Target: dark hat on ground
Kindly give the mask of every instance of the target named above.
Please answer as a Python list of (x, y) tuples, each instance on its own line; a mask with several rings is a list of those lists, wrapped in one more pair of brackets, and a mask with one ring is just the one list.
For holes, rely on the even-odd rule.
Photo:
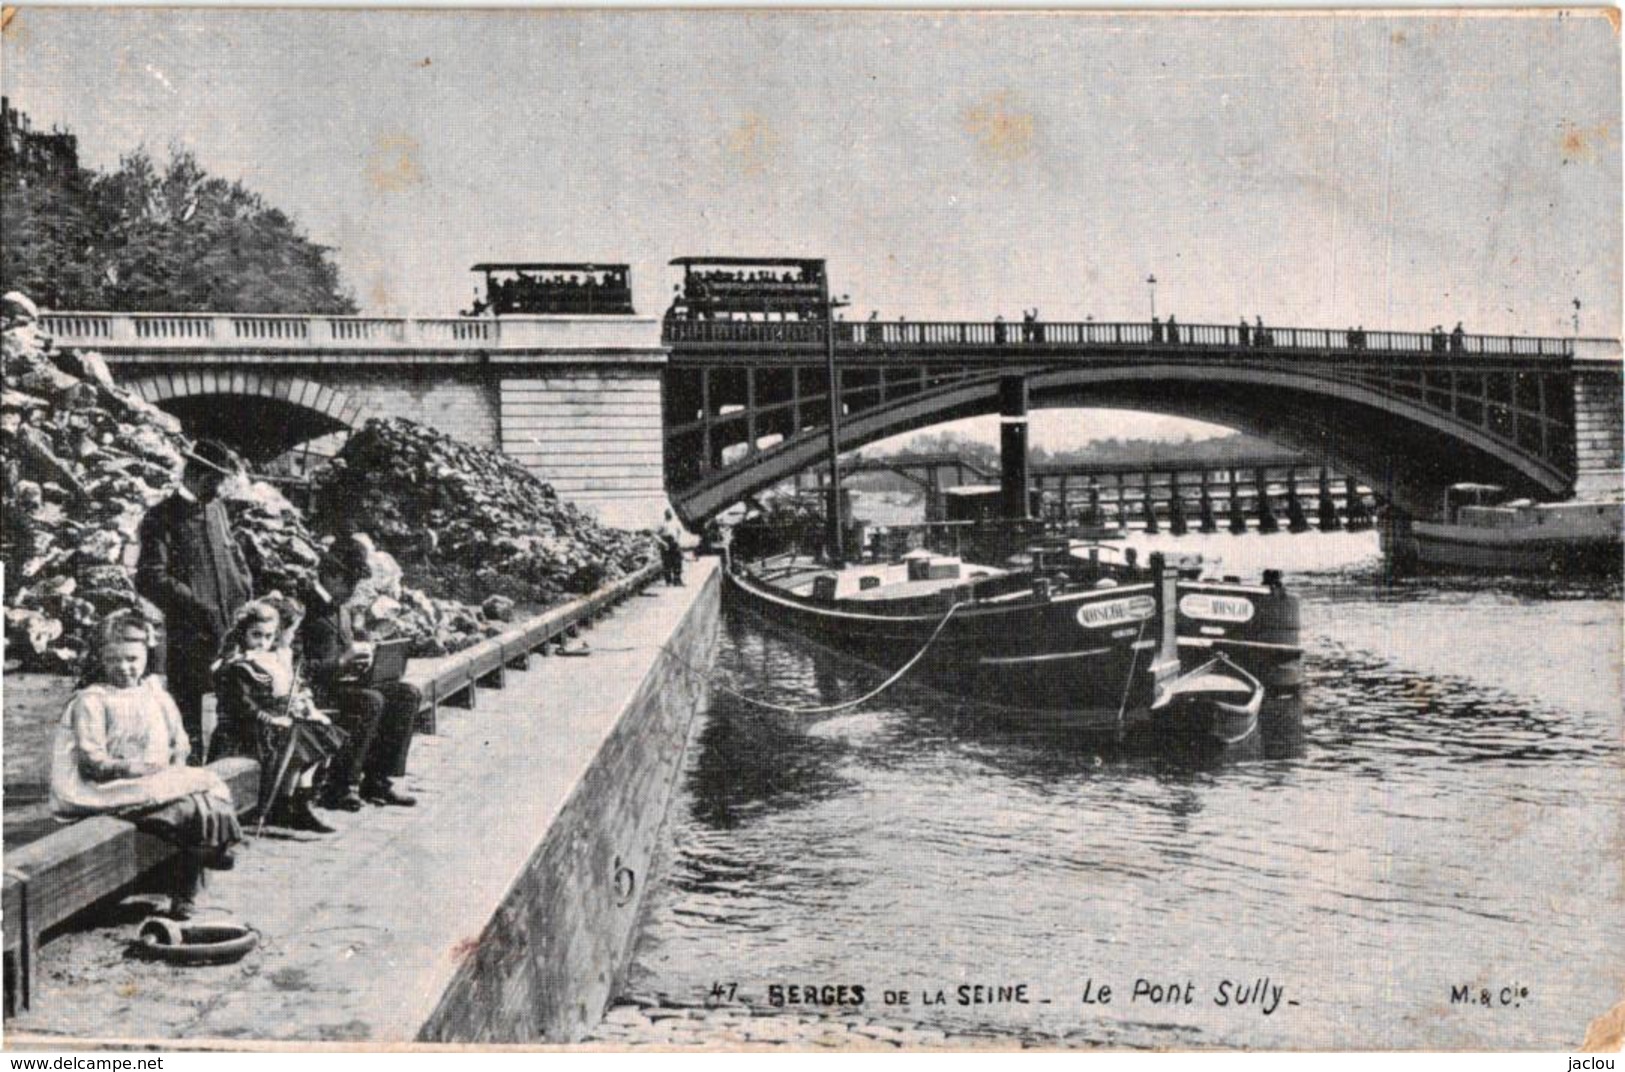
[(204, 439), (196, 442), (186, 455), (190, 462), (195, 462), (226, 476), (234, 476), (241, 472), (243, 467), (240, 459), (230, 448), (216, 440)]

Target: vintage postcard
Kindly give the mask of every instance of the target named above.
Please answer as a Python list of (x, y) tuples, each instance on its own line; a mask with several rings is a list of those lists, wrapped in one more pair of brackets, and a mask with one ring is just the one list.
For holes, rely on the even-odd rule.
[(4, 292), (4, 1031), (8, 1048), (578, 1046), (613, 1049), (1618, 1050), (1625, 1027), (1625, 736), (1622, 732), (1621, 63), (1618, 11), (145, 10), (8, 6), (0, 39), (0, 292)]

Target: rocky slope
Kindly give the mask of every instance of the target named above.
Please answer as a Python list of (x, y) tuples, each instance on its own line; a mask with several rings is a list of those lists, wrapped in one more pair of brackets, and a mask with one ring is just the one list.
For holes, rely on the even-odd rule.
[[(321, 490), (316, 525), (270, 484), (239, 479), (222, 488), (235, 535), (254, 575), (256, 593), (278, 589), (306, 597), (324, 544), (311, 529), (371, 533), (382, 548), (407, 548), (408, 582), (414, 572), (456, 574), (459, 592), (489, 610), (427, 594), (393, 576), (365, 591), (375, 635), (411, 636), (417, 656), (442, 655), (476, 643), (513, 609), (506, 597), (489, 598), (518, 583), (527, 602), (544, 602), (589, 590), (636, 567), (656, 553), (650, 536), (602, 528), (504, 455), (458, 442), (409, 421), (372, 422), (353, 438)], [(190, 444), (177, 419), (117, 385), (98, 354), (55, 351), (37, 328), (32, 307), (8, 294), (0, 351), (0, 509), (4, 523), (6, 662), (22, 668), (71, 672), (80, 665), (96, 622), (113, 610), (144, 605), (132, 583), (140, 518), (175, 489)]]

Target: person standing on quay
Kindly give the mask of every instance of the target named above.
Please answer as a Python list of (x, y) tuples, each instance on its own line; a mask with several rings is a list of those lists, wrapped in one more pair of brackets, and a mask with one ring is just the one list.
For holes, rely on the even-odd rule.
[(211, 664), (239, 609), (252, 598), (251, 576), (244, 556), (232, 537), (226, 512), (218, 496), (221, 485), (239, 471), (233, 452), (218, 442), (203, 439), (191, 450), (177, 491), (147, 512), (139, 528), (140, 551), (136, 571), (136, 589), (160, 608), (165, 619), (167, 683), (190, 742), (190, 763), (201, 766), (205, 752), (202, 712), (203, 695), (213, 690)]
[(668, 508), (665, 512), (664, 520), (659, 530), (665, 583), (669, 586), (683, 586), (683, 553), (681, 543), (683, 528), (675, 518), (672, 510)]

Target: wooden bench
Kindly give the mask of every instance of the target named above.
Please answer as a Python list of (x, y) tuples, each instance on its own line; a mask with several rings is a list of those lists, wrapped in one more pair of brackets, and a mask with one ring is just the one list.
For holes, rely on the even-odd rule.
[[(32, 1002), (41, 934), (87, 908), (131, 886), (178, 851), (159, 838), (139, 832), (131, 823), (109, 816), (86, 818), (5, 855), (4, 894), (5, 1013), (12, 1016)], [(660, 576), (660, 567), (653, 564), (581, 598), (558, 607), (518, 627), (406, 676), (425, 693), (418, 728), (434, 733), (438, 705), (458, 697), (470, 709), (476, 705), (479, 685), (504, 686), (506, 668), (524, 668), (531, 654), (586, 627)], [(252, 759), (232, 758), (211, 765), (231, 787), (241, 814), (250, 815), (258, 805), (259, 767)]]
[[(110, 816), (95, 816), (78, 821), (5, 855), (4, 888), (5, 1011), (9, 1015), (29, 1007), (34, 995), (38, 952), (42, 933), (97, 903), (128, 888), (180, 851), (158, 837), (138, 831), (132, 823)], [(254, 760), (233, 757), (210, 765), (231, 788), (240, 814), (247, 816), (257, 808), (260, 769)]]
[(24, 879), (19, 875), (8, 872), (3, 877), (3, 904), (0, 909), (4, 923), (4, 1013), (9, 1016), (27, 1008), (31, 999), (32, 971), (32, 948), (25, 940), (28, 930)]
[(548, 645), (576, 635), (662, 574), (659, 566), (650, 564), (590, 594), (551, 609), (525, 623), (451, 656), (410, 665), (404, 679), (420, 688), (424, 698), (417, 722), (418, 732), (437, 733), (439, 708), (443, 704), (476, 709), (480, 686), (504, 688), (506, 681), (505, 671), (510, 668), (523, 669), (534, 651), (545, 655)]

